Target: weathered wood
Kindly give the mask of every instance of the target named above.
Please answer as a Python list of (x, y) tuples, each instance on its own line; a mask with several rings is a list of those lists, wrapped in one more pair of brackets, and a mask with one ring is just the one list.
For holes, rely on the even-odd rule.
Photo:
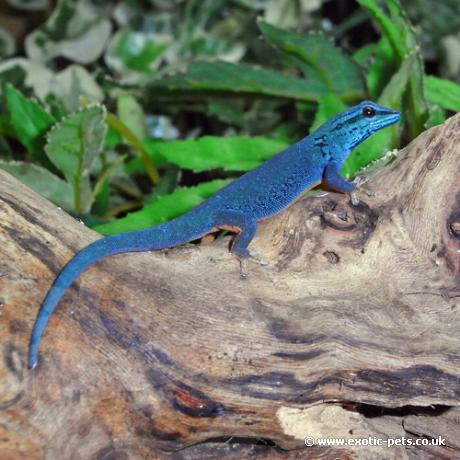
[[(3, 172), (0, 172), (0, 337), (2, 360), (0, 367), (0, 450), (2, 459), (134, 459), (163, 458), (176, 451), (174, 458), (213, 458), (211, 452), (226, 458), (382, 458), (386, 448), (305, 448), (304, 437), (431, 436), (442, 417), (460, 404), (460, 115), (441, 126), (427, 131), (400, 153), (396, 162), (371, 177), (368, 185), (376, 193), (373, 198), (362, 194), (359, 206), (352, 206), (346, 196), (322, 192), (299, 200), (288, 210), (263, 223), (251, 249), (271, 264), (266, 268), (250, 262), (250, 278), (240, 280), (238, 263), (227, 253), (228, 237), (209, 244), (153, 253), (117, 255), (87, 270), (65, 296), (49, 324), (42, 344), (40, 365), (33, 372), (26, 369), (27, 343), (39, 305), (57, 272), (76, 251), (98, 236)], [(394, 452), (401, 458), (440, 458), (459, 453), (458, 441), (446, 447), (409, 449), (398, 447)], [(450, 437), (458, 425), (458, 417), (449, 417)], [(241, 439), (262, 440), (257, 447), (241, 444)], [(382, 417), (365, 417), (369, 408), (382, 413)], [(298, 450), (284, 452), (273, 447)]]

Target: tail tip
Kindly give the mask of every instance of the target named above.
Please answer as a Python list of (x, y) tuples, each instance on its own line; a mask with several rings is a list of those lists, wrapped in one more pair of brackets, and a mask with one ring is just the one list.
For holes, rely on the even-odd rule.
[(38, 364), (38, 360), (36, 356), (32, 355), (30, 355), (28, 359), (28, 368), (29, 370), (33, 370), (37, 365)]

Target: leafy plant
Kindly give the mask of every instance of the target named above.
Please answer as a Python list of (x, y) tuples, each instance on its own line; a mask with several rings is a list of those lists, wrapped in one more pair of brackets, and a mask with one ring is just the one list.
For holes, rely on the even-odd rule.
[[(361, 7), (330, 29), (321, 14), (321, 1), (311, 2), (304, 0), (259, 1), (193, 0), (182, 2), (152, 0), (152, 9), (140, 1), (114, 3), (94, 0), (59, 0), (52, 14), (26, 38), (24, 47), (16, 45), (7, 31), (0, 34), (0, 56), (12, 56), (14, 49), (25, 49), (26, 56), (15, 56), (0, 62), (0, 167), (22, 180), (25, 184), (105, 234), (152, 226), (187, 211), (244, 171), (251, 169), (311, 132), (332, 116), (366, 97), (402, 112), (402, 123), (375, 134), (357, 148), (345, 162), (342, 173), (350, 178), (368, 165), (373, 168), (384, 165), (394, 157), (385, 153), (403, 145), (426, 128), (442, 122), (450, 112), (460, 111), (460, 86), (456, 83), (424, 72), (424, 51), (434, 53), (425, 40), (420, 48), (420, 30), (415, 30), (399, 1), (357, 0)], [(426, 31), (439, 37), (455, 32), (454, 19), (441, 31), (442, 20)], [(354, 29), (366, 24), (378, 31), (378, 39), (361, 38)], [(411, 17), (421, 18), (413, 6), (420, 0), (406, 0)], [(441, 15), (455, 7), (451, 0), (443, 0), (445, 8), (432, 14)], [(45, 10), (48, 2), (35, 2), (36, 11)]]
[(44, 135), (51, 127), (55, 121), (52, 116), (48, 113), (35, 101), (28, 99), (11, 85), (7, 84), (5, 87), (5, 94), (7, 106), (10, 114), (9, 123), (18, 139), (39, 162), (47, 164), (43, 149), (44, 143)]
[(94, 162), (101, 153), (104, 143), (107, 128), (104, 122), (105, 112), (102, 106), (94, 106), (83, 109), (59, 121), (48, 134), (45, 151), (51, 161), (64, 176), (72, 187), (74, 194), (74, 208), (77, 213), (88, 213), (94, 199), (89, 178), (90, 170)]

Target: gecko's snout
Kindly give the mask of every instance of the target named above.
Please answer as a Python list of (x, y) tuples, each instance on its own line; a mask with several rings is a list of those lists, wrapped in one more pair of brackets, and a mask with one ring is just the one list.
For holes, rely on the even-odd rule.
[(384, 128), (388, 126), (396, 123), (400, 120), (401, 116), (399, 112), (391, 109), (385, 108), (380, 108), (373, 120), (371, 120), (371, 125), (377, 130)]
[(397, 122), (399, 121), (401, 117), (399, 112), (395, 111), (392, 111), (386, 115), (386, 119), (388, 120), (388, 124), (392, 124)]

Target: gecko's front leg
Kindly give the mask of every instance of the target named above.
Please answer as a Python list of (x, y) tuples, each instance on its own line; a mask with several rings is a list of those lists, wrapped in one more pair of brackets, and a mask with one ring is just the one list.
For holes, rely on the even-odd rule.
[(373, 196), (373, 192), (360, 186), (368, 180), (359, 176), (352, 182), (345, 180), (340, 174), (340, 170), (338, 164), (334, 162), (330, 162), (326, 167), (324, 171), (324, 180), (329, 187), (334, 190), (344, 193), (348, 193), (350, 196), (352, 204), (355, 205), (359, 204), (359, 200), (356, 194), (358, 189), (364, 192), (369, 196)]

